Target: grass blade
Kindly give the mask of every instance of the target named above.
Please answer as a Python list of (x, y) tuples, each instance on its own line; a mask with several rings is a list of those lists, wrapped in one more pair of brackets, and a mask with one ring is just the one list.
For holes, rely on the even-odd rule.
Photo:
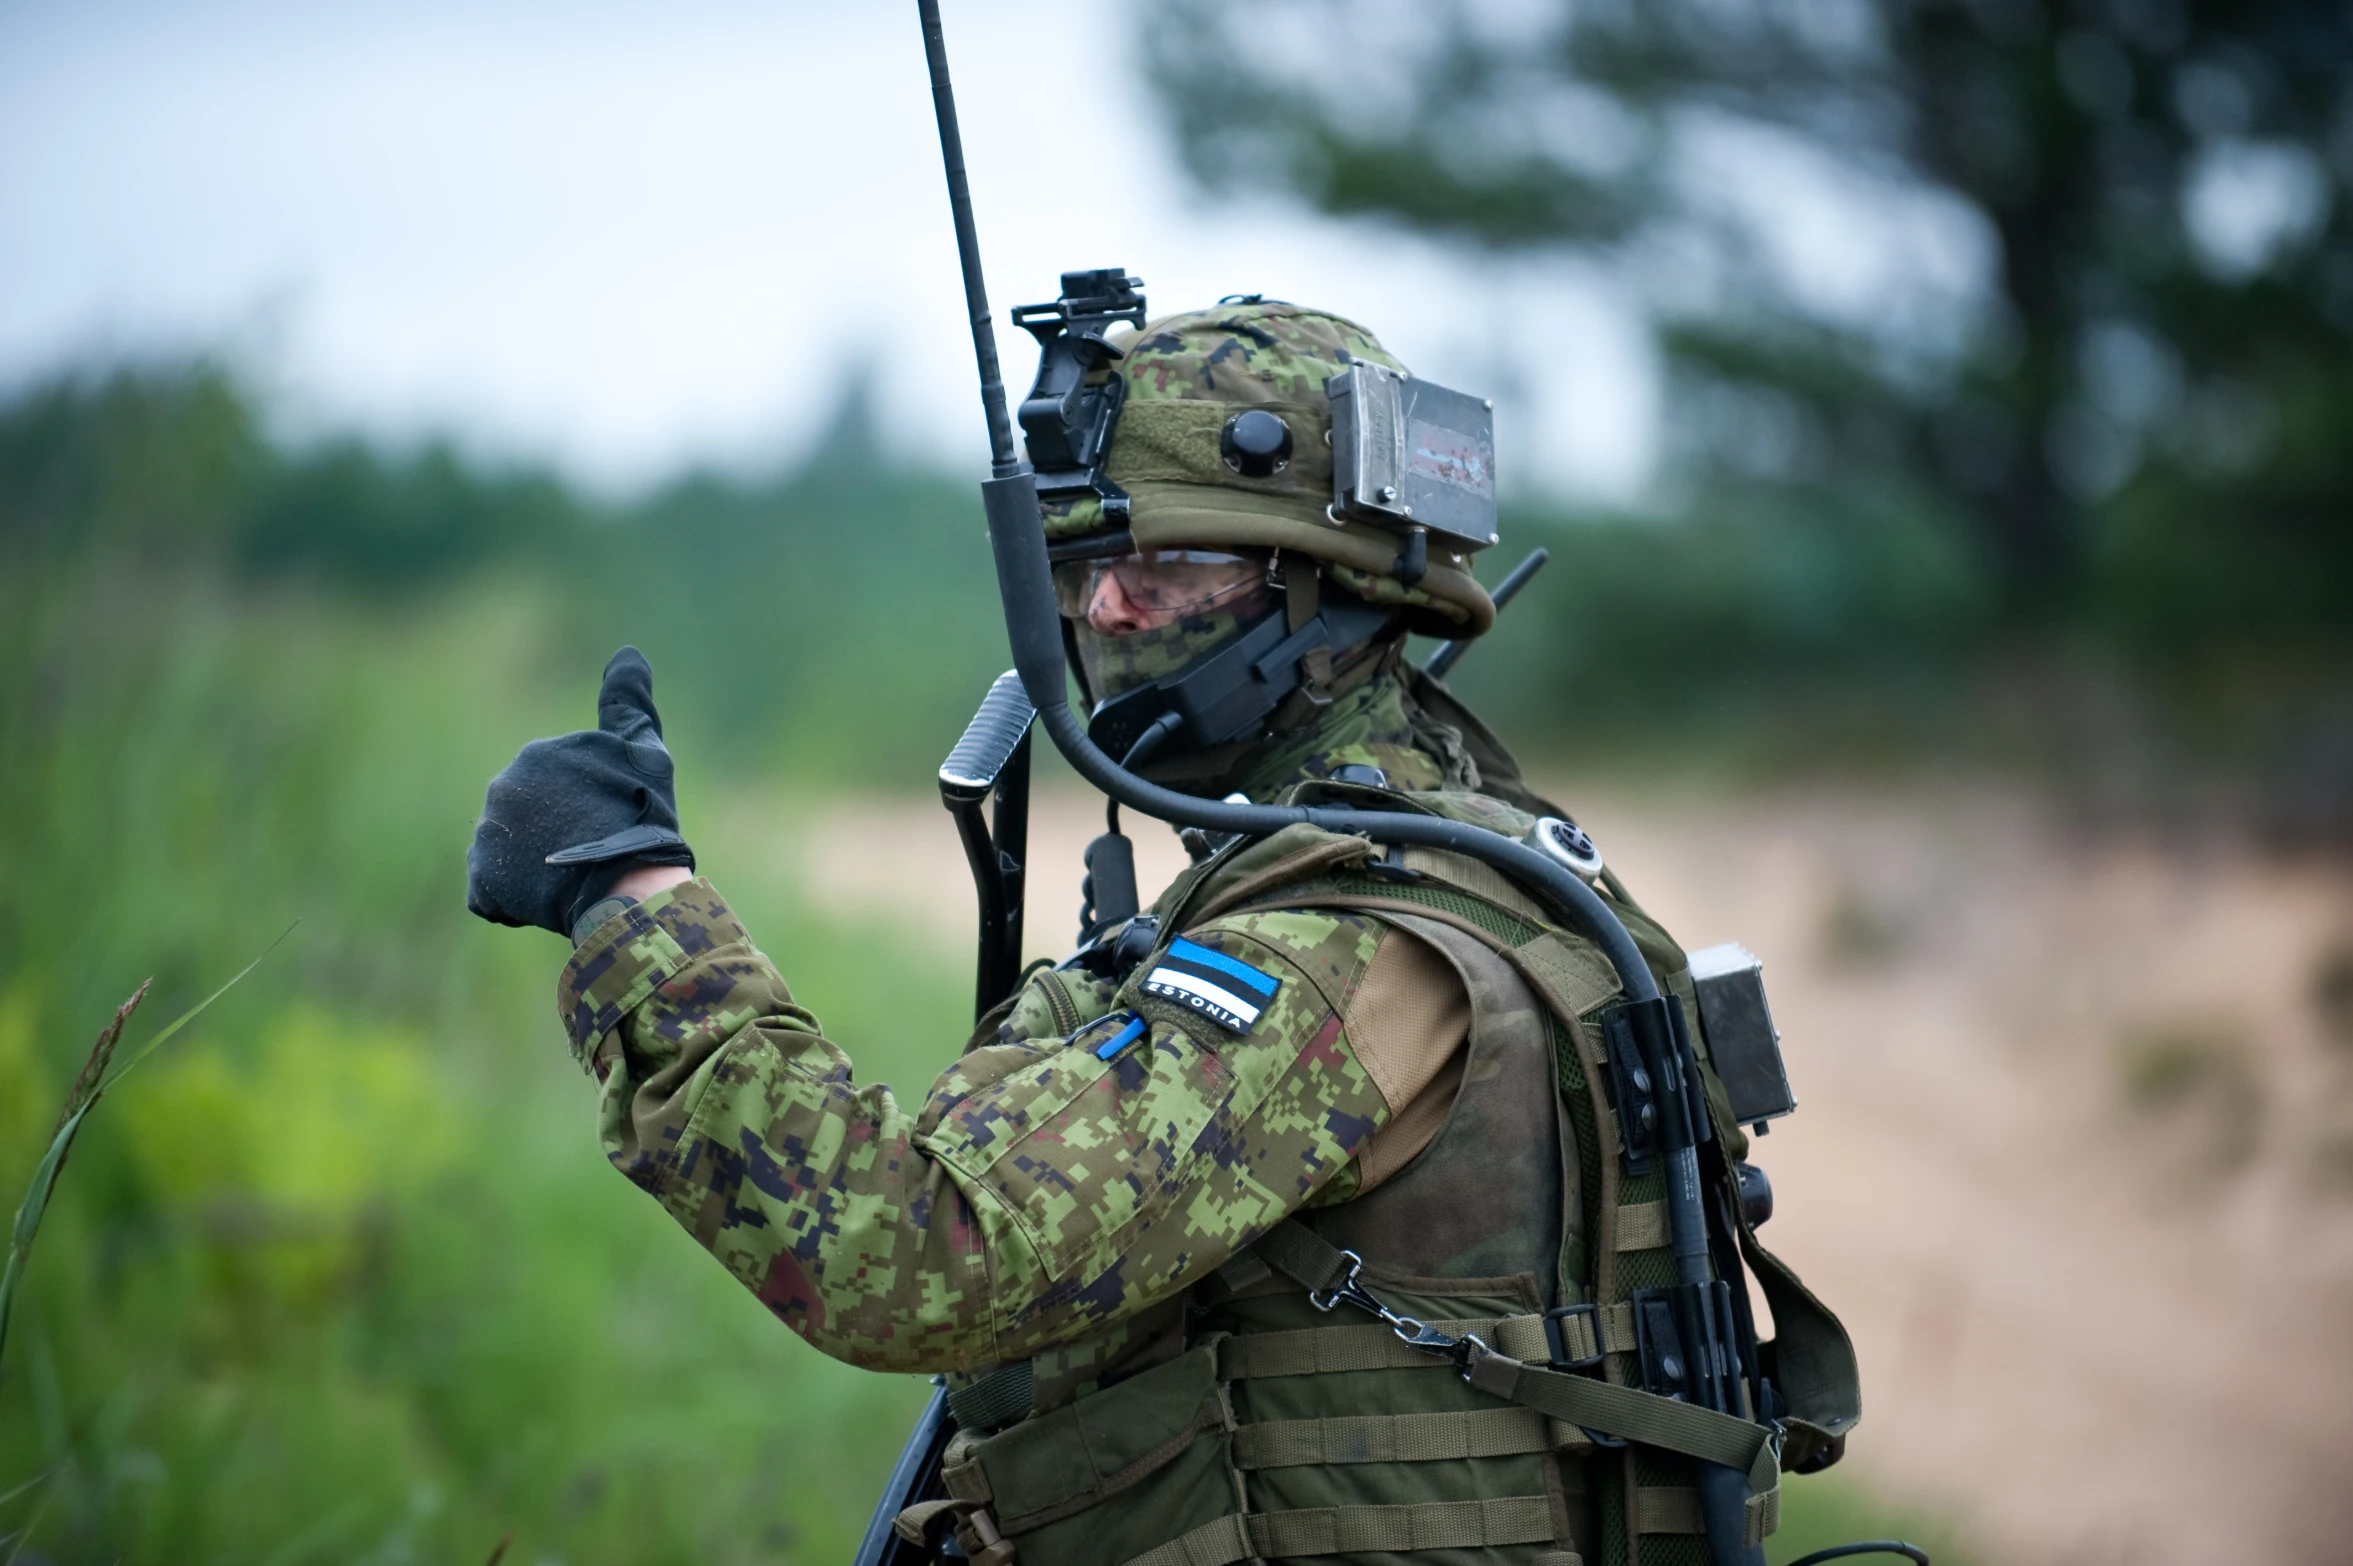
[(0, 1494), (0, 1506), (4, 1506), (26, 1492), (50, 1478), (54, 1470), (44, 1470), (31, 1478)]
[(0, 1566), (15, 1566), (19, 1556), (44, 1517), (57, 1492), (53, 1489), (43, 1496), (41, 1503), (23, 1529), (14, 1536), (14, 1542), (4, 1562), (0, 1562)]
[(0, 1270), (0, 1353), (4, 1353), (15, 1299), (31, 1247), (67, 1151), (84, 1118), (96, 1101), (94, 1095), (59, 1127), (37, 1170), (15, 1217), (5, 1267)]
[(301, 923), (297, 918), (256, 957), (215, 991), (165, 1027), (158, 1034), (141, 1044), (121, 1066), (102, 1078), (92, 1095), (91, 1102), (111, 1088), (261, 964)]
[(60, 1111), (59, 1122), (52, 1132), (62, 1131), (67, 1120), (82, 1110), (95, 1097), (125, 1026), (147, 995), (154, 981), (151, 975), (118, 1009), (109, 1025), (98, 1036)]
[(66, 1154), (91, 1105), (85, 1104), (60, 1125), (35, 1172), (32, 1182), (16, 1216), (11, 1236), (10, 1277), (14, 1276), (18, 1254), (29, 1249)]
[(120, 1006), (108, 1027), (102, 1030), (62, 1107), (56, 1130), (15, 1215), (4, 1269), (0, 1269), (0, 1355), (4, 1355), (10, 1319), (29, 1253), (57, 1181), (81, 1125), (107, 1091), (243, 979), (290, 935), (299, 919), (238, 973), (139, 1047), (117, 1067), (113, 1057), (125, 1025), (147, 993), (151, 978)]

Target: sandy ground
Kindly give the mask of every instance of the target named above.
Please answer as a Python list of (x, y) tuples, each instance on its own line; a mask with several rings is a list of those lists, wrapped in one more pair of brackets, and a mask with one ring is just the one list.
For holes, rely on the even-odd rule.
[[(1632, 890), (1692, 947), (1736, 938), (1761, 955), (1802, 1109), (1758, 1145), (1780, 1199), (1766, 1237), (1847, 1320), (1863, 1359), (1867, 1415), (1849, 1461), (1877, 1490), (1951, 1514), (1995, 1561), (2149, 1565), (2353, 1560), (2353, 1052), (2312, 999), (2326, 955), (2353, 947), (2353, 873), (2279, 862), (2210, 842), (2092, 839), (2024, 799), (1987, 791), (1792, 791), (1737, 801), (1562, 788)], [(943, 960), (969, 961), (970, 894), (951, 827), (934, 804), (913, 802), (831, 808), (788, 851), (831, 906), (905, 918), (936, 933)], [(1100, 826), (1100, 803), (1061, 795), (1041, 800), (1033, 830), (1032, 952), (1066, 950), (1076, 913), (1079, 849)], [(1147, 888), (1185, 862), (1164, 827), (1137, 832)]]

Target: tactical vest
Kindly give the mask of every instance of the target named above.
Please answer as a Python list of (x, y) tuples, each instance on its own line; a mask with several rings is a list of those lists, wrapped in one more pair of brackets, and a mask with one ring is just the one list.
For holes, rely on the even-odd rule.
[[(1815, 1466), (1860, 1414), (1853, 1352), (1839, 1323), (1740, 1222), (1740, 1245), (1779, 1332), (1760, 1356), (1789, 1406), (1780, 1434), (1638, 1390), (1631, 1295), (1675, 1280), (1661, 1176), (1623, 1173), (1597, 1012), (1618, 995), (1617, 977), (1589, 944), (1557, 927), (1523, 891), (1483, 863), (1429, 849), (1377, 854), (1367, 842), (1299, 826), (1219, 855), (1175, 883), (1157, 904), (1161, 943), (1226, 914), (1291, 907), (1368, 913), (1429, 943), (1456, 969), (1472, 1002), (1471, 1030), (1452, 1109), (1436, 1137), (1396, 1175), (1350, 1202), (1296, 1214), (1197, 1287), (1092, 1340), (950, 1385), (961, 1430), (946, 1452), (943, 1500), (909, 1508), (899, 1526), (910, 1539), (950, 1517), (965, 1551), (988, 1566), (1205, 1566), (1277, 1558), (1584, 1566), (1706, 1566), (1691, 1452), (1749, 1471), (1751, 1538), (1770, 1532), (1777, 1514), (1776, 1468)], [(1360, 1282), (1393, 1311), (1494, 1350), (1472, 1368), (1409, 1346), (1391, 1326), (1329, 1302), (1350, 1258), (1362, 1258)], [(1629, 899), (1617, 909), (1662, 983), (1697, 1017), (1683, 954)], [(1404, 805), (1510, 830), (1530, 818), (1485, 796), (1420, 794)], [(1717, 1134), (1733, 1159), (1747, 1147), (1709, 1070)]]

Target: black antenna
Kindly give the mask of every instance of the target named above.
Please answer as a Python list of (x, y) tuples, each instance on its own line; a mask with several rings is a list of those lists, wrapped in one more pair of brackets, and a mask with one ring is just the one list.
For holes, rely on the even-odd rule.
[[(1549, 559), (1549, 551), (1538, 547), (1504, 578), (1492, 594), (1493, 606), (1499, 614)], [(1468, 639), (1447, 641), (1423, 665), (1423, 672), (1435, 678), (1443, 678), (1471, 645)]]
[(918, 0), (918, 5), (971, 328), (989, 434), (993, 477), (1004, 478), (1019, 472), (985, 287), (972, 204), (938, 1)]

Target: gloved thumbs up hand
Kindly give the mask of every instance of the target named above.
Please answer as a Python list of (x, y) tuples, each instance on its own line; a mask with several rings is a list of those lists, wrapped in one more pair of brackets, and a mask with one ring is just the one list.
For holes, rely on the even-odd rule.
[(695, 857), (678, 830), (673, 767), (653, 700), (651, 668), (635, 647), (625, 645), (607, 664), (598, 699), (598, 728), (531, 742), (491, 782), (468, 856), (468, 909), (481, 918), (509, 926), (536, 926), (562, 934), (630, 868), (643, 864), (695, 865)]
[[(658, 749), (662, 740), (659, 716), (653, 704), (651, 667), (635, 646), (623, 646), (609, 661), (603, 675), (597, 706), (599, 732), (631, 741), (647, 735)], [(668, 763), (665, 751), (662, 765), (666, 771)]]

